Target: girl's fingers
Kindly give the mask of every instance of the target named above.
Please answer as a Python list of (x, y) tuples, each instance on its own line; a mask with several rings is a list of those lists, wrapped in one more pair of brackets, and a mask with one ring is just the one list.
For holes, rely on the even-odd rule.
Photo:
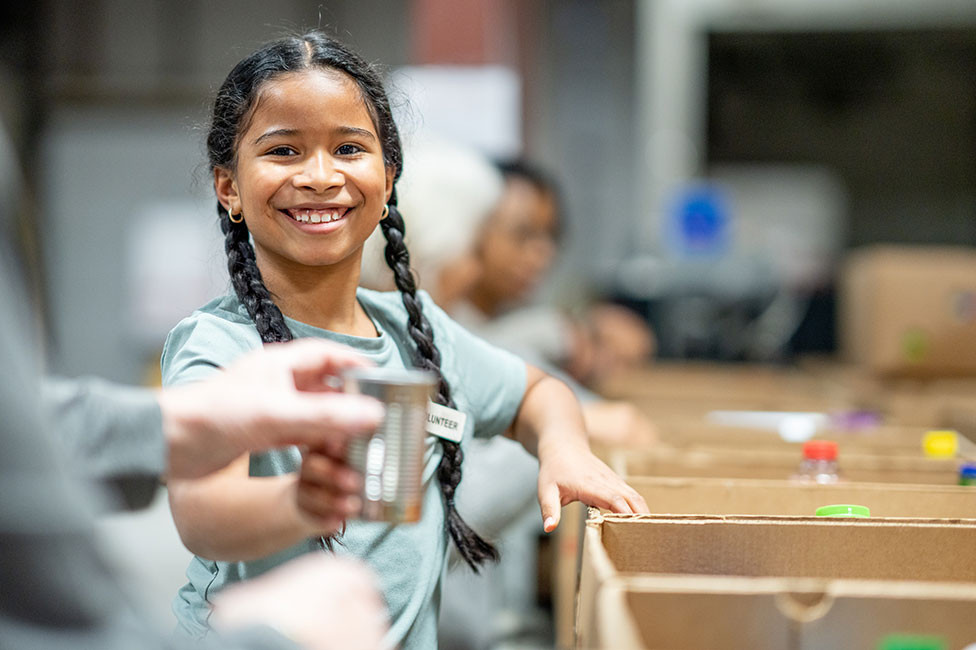
[(344, 462), (319, 451), (310, 451), (305, 454), (299, 474), (300, 483), (317, 487), (341, 494), (356, 494), (362, 487), (362, 477), (358, 472)]
[(641, 495), (628, 486), (628, 493), (627, 500), (633, 512), (639, 514), (647, 514), (651, 511), (645, 500)]
[(544, 531), (548, 533), (552, 532), (558, 525), (561, 513), (561, 509), (560, 490), (558, 485), (554, 483), (549, 483), (539, 488), (539, 499)]
[(362, 505), (360, 497), (354, 494), (337, 493), (320, 487), (304, 484), (300, 482), (296, 497), (298, 506), (306, 516), (323, 521), (329, 521), (335, 519), (343, 520), (358, 513)]

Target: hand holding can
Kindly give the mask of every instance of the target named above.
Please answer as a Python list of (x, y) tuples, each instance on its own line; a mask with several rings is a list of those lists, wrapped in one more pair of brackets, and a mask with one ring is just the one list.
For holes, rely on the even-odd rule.
[(349, 441), (346, 457), (347, 463), (362, 474), (361, 509), (355, 516), (365, 520), (398, 523), (414, 522), (420, 519), (423, 498), (422, 481), (427, 405), (438, 379), (434, 373), (422, 370), (373, 367), (348, 368), (343, 374), (345, 391), (372, 396), (385, 404), (385, 416), (373, 435)]

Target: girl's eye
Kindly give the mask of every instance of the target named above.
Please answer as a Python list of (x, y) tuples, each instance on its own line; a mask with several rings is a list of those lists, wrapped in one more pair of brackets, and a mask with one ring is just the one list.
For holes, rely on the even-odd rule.
[(268, 155), (277, 156), (286, 156), (293, 155), (296, 151), (292, 148), (287, 146), (281, 145), (283, 146), (278, 146), (267, 152)]
[(339, 155), (353, 155), (364, 151), (363, 147), (353, 144), (342, 144), (335, 152)]

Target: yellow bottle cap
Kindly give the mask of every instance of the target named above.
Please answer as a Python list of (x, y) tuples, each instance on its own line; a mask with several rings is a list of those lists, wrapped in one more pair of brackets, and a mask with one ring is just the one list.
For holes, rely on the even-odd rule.
[(956, 456), (958, 449), (958, 435), (955, 431), (949, 430), (934, 430), (926, 433), (922, 444), (924, 453), (927, 457), (938, 458), (950, 458)]

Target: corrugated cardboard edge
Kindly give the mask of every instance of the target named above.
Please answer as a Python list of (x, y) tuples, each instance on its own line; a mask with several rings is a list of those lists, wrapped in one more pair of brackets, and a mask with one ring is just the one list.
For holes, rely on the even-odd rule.
[[(827, 615), (838, 598), (925, 599), (976, 601), (976, 584), (917, 581), (805, 578), (646, 574), (618, 572), (603, 545), (603, 527), (609, 523), (649, 521), (678, 521), (688, 524), (732, 521), (757, 524), (802, 522), (814, 525), (944, 526), (952, 520), (938, 519), (915, 519), (839, 521), (827, 522), (817, 517), (690, 515), (680, 516), (608, 514), (590, 507), (586, 524), (576, 622), (576, 648), (583, 650), (635, 650), (645, 647), (638, 625), (627, 603), (627, 595), (634, 592), (755, 594), (774, 596), (777, 609), (799, 628)], [(976, 527), (976, 520), (964, 519), (953, 522), (964, 527)]]
[[(855, 525), (899, 528), (910, 527), (932, 527), (943, 528), (947, 526), (957, 527), (976, 528), (976, 518), (864, 518), (840, 519), (811, 516), (769, 515), (740, 515), (682, 514), (628, 514), (604, 513), (597, 509), (591, 508), (587, 524), (602, 527), (604, 523), (637, 522), (696, 524), (707, 524), (719, 522), (729, 522), (762, 525), (777, 524), (834, 526), (832, 527)], [(602, 530), (599, 539), (602, 543)]]
[(596, 648), (598, 643), (597, 629), (598, 625), (598, 605), (597, 600), (602, 584), (617, 575), (617, 570), (603, 546), (602, 539), (602, 525), (605, 518), (598, 509), (590, 507), (588, 511), (582, 543), (582, 554), (579, 584), (576, 597), (574, 636), (574, 647), (578, 649)]

